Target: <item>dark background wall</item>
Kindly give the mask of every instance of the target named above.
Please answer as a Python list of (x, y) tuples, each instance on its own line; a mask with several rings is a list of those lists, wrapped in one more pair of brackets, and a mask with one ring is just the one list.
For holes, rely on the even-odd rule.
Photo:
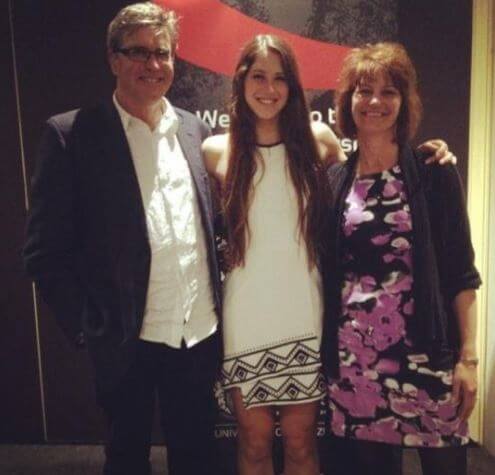
[(35, 328), (33, 316), (33, 302), (31, 285), (23, 275), (19, 258), (19, 244), (22, 240), (25, 212), (25, 202), (22, 169), (19, 118), (16, 101), (13, 58), (11, 44), (11, 32), (7, 2), (1, 2), (0, 7), (0, 33), (3, 66), (0, 70), (0, 102), (1, 106), (0, 121), (0, 128), (2, 132), (0, 170), (0, 188), (2, 195), (0, 211), (2, 243), (0, 247), (0, 314), (2, 325), (0, 336), (0, 376), (2, 383), (0, 406), (0, 440), (11, 438), (30, 440), (39, 439), (42, 431), (41, 403), (35, 339)]
[[(23, 276), (20, 254), (25, 216), (23, 179), (20, 170), (22, 157), (18, 142), (20, 120), (28, 178), (32, 174), (37, 144), (45, 120), (53, 114), (91, 104), (112, 93), (113, 81), (106, 64), (105, 47), (106, 25), (126, 1), (16, 0), (10, 3), (10, 11), (0, 15), (1, 21), (8, 24), (9, 14), (13, 25), (14, 52), (17, 64), (16, 76), (19, 88), (20, 114), (15, 109), (14, 78), (13, 70), (2, 72), (2, 83), (10, 87), (1, 89), (8, 97), (8, 117), (2, 107), (1, 120), (7, 122), (6, 135), (10, 146), (2, 161), (2, 176), (9, 179), (8, 212), (2, 222), (2, 235), (6, 235), (10, 245), (8, 249), (1, 245), (2, 261), (10, 264), (1, 280), (2, 289), (9, 289), (7, 306), (2, 305), (1, 314), (7, 321), (7, 331), (0, 333), (6, 342), (1, 347), (0, 376), (3, 382), (0, 405), (2, 441), (90, 441), (103, 439), (103, 422), (95, 403), (88, 358), (84, 351), (75, 351), (64, 338), (45, 305), (38, 299), (35, 307), (30, 282)], [(38, 338), (35, 333), (35, 320), (39, 326)], [(46, 434), (43, 425), (43, 416), (46, 422)], [(42, 372), (40, 377), (38, 362)]]
[(404, 0), (399, 2), (399, 31), (398, 40), (405, 45), (417, 68), (421, 94), (425, 111), (424, 116), (417, 138), (418, 142), (427, 138), (440, 137), (445, 139), (459, 159), (457, 166), (466, 184), (468, 155), (471, 52), (472, 15), (472, 2), (467, 0)]
[[(20, 254), (26, 209), (22, 164), (25, 157), (28, 177), (32, 172), (36, 148), (44, 120), (53, 114), (93, 103), (112, 94), (113, 81), (106, 64), (105, 51), (105, 32), (107, 24), (119, 8), (129, 2), (113, 0), (100, 1), (94, 0), (14, 0), (0, 3), (0, 37), (2, 41), (3, 67), (0, 71), (1, 96), (0, 129), (3, 135), (0, 170), (2, 245), (0, 249), (0, 314), (3, 324), (0, 334), (0, 379), (3, 383), (0, 396), (0, 442), (26, 442), (97, 441), (103, 438), (103, 422), (95, 403), (88, 360), (85, 352), (74, 350), (65, 340), (52, 319), (49, 310), (39, 301), (34, 300), (31, 284), (23, 275)], [(418, 138), (443, 137), (459, 158), (459, 170), (465, 179), (468, 147), (469, 90), (471, 31), (471, 0), (399, 0), (389, 3), (395, 7), (398, 20), (397, 39), (405, 44), (417, 66), (426, 113)], [(352, 0), (357, 8), (367, 8), (371, 2)]]

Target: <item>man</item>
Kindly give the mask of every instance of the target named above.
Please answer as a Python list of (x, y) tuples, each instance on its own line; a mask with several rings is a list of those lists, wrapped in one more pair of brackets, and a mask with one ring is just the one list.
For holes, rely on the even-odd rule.
[(155, 393), (160, 403), (160, 417), (168, 451), (169, 474), (174, 475), (212, 473), (211, 457), (215, 408), (212, 386), (220, 361), (220, 340), (217, 329), (220, 306), (220, 283), (214, 248), (213, 213), (208, 178), (200, 153), (201, 142), (209, 133), (208, 127), (191, 114), (173, 107), (165, 98), (174, 76), (174, 58), (177, 42), (177, 19), (174, 13), (147, 1), (123, 8), (109, 25), (107, 41), (109, 64), (117, 80), (113, 99), (97, 107), (68, 112), (49, 119), (41, 142), (32, 186), (32, 206), (29, 217), (24, 255), (26, 267), (67, 336), (78, 344), (86, 342), (94, 367), (98, 400), (108, 418), (109, 428), (104, 474), (149, 474), (150, 437)]

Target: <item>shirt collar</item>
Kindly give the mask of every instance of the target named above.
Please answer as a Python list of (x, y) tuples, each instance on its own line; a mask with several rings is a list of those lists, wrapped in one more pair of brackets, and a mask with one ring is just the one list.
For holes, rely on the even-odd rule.
[[(170, 102), (164, 97), (162, 99), (162, 106), (163, 113), (159, 122), (153, 133), (163, 135), (174, 135), (177, 133), (179, 122), (176, 112)], [(113, 97), (113, 102), (119, 114), (125, 132), (127, 132), (134, 121), (142, 121), (129, 113), (120, 105), (114, 92)]]

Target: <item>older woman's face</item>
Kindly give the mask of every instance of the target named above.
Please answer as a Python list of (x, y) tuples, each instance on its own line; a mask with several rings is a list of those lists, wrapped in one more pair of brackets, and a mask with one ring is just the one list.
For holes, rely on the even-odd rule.
[(395, 126), (402, 102), (401, 94), (386, 75), (380, 74), (373, 80), (360, 82), (354, 91), (352, 97), (352, 116), (355, 123), (358, 134), (390, 134), (392, 139), (395, 137)]

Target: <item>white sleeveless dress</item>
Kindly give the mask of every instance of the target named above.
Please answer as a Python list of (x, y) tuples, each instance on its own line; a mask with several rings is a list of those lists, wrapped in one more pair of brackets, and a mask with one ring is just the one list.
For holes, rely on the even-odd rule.
[(257, 148), (258, 167), (253, 182), (254, 189), (248, 217), (251, 234), (247, 244), (244, 267), (238, 267), (226, 276), (224, 291), (224, 316), (223, 320), (225, 357), (222, 370), (222, 383), (225, 388), (240, 387), (245, 408), (265, 405), (281, 405), (314, 401), (322, 398), (325, 393), (325, 385), (320, 370), (321, 365), (319, 352), (322, 322), (322, 304), (320, 278), (317, 268), (309, 269), (305, 243), (299, 232), (297, 198), (286, 162), (286, 150), (283, 144)]

